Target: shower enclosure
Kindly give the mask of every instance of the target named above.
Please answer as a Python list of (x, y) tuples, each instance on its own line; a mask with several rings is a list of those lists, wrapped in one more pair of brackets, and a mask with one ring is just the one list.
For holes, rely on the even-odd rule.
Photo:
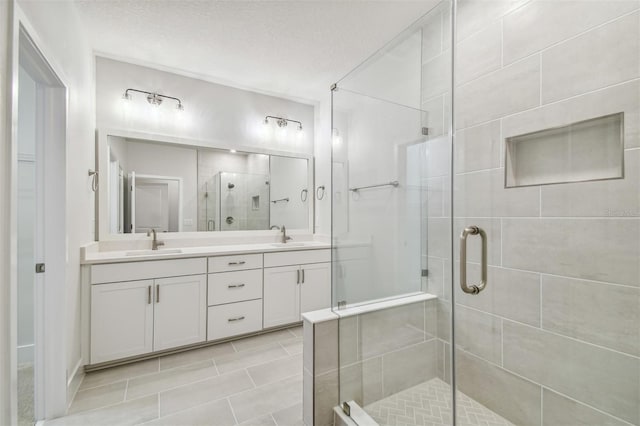
[(477, 1), (433, 2), (433, 9), (332, 88), (332, 306), (339, 319), (339, 403), (355, 423), (404, 424), (640, 425), (640, 131), (640, 3), (636, 1)]

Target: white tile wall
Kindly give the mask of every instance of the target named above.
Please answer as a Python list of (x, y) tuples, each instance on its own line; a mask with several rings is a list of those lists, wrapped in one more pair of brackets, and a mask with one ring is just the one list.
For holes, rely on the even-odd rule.
[[(457, 384), (462, 391), (514, 423), (537, 425), (595, 424), (600, 425), (640, 424), (640, 295), (640, 61), (640, 2), (629, 0), (521, 0), (459, 0), (458, 5), (454, 164), (454, 257), (458, 257), (458, 236), (463, 227), (474, 224), (487, 230), (489, 255), (488, 287), (477, 297), (461, 293), (457, 279), (459, 263), (455, 263)], [(504, 189), (504, 138), (620, 112), (624, 112), (624, 179)], [(446, 296), (450, 281), (449, 221), (440, 206), (451, 194), (443, 183), (450, 180), (448, 150), (430, 150), (430, 161), (444, 185), (429, 185), (429, 197), (438, 201), (428, 212), (428, 261), (430, 273), (426, 288), (438, 295), (438, 376), (448, 381), (451, 306)], [(471, 281), (479, 279), (480, 238), (469, 237), (467, 273)], [(433, 46), (430, 36), (442, 42), (442, 32), (424, 31), (425, 45)], [(550, 166), (553, 159), (541, 157), (538, 164)], [(437, 119), (448, 122), (447, 109)], [(422, 105), (433, 104), (433, 99), (425, 99)]]

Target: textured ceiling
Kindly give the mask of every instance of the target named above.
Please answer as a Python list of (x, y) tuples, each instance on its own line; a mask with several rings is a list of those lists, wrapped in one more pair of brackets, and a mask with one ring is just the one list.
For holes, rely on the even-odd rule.
[(336, 81), (434, 6), (439, 1), (234, 1), (161, 0), (75, 0), (96, 52), (144, 64), (156, 65), (193, 74), (211, 80), (270, 93), (310, 100), (326, 99), (330, 84)]

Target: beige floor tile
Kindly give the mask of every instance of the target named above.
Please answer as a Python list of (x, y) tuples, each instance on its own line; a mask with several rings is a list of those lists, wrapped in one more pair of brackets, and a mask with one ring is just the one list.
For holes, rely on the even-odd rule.
[(237, 371), (193, 383), (160, 393), (160, 415), (163, 416), (193, 407), (219, 399), (247, 390), (254, 388), (253, 383), (245, 370)]
[(231, 343), (222, 343), (222, 344), (196, 349), (170, 355), (160, 357), (160, 370), (169, 369), (211, 359), (217, 356), (236, 352)]
[(279, 342), (282, 347), (291, 355), (300, 354), (303, 352), (303, 337), (297, 337), (292, 339), (281, 341)]
[(70, 408), (68, 413), (71, 414), (79, 412), (107, 406), (123, 402), (125, 397), (125, 392), (127, 384), (126, 380), (102, 386), (79, 391), (77, 393)]
[(159, 371), (159, 363), (157, 358), (141, 361), (135, 363), (119, 366), (93, 372), (86, 374), (79, 388), (81, 390), (104, 385), (135, 377), (157, 372)]
[(302, 404), (297, 404), (293, 406), (273, 413), (272, 415), (278, 426), (303, 426), (302, 413)]
[(132, 379), (129, 382), (126, 397), (127, 400), (138, 398), (145, 395), (153, 394), (200, 380), (203, 380), (209, 377), (213, 377), (218, 375), (217, 370), (212, 361), (206, 361), (186, 366), (160, 372)]
[(290, 357), (280, 359), (255, 366), (247, 368), (249, 374), (257, 386), (261, 386), (265, 384), (272, 383), (298, 374), (302, 374), (302, 354), (298, 354)]
[(281, 358), (288, 357), (289, 355), (279, 343), (275, 342), (267, 346), (243, 350), (243, 351), (236, 353), (224, 355), (215, 358), (215, 362), (219, 372), (222, 374), (228, 372), (256, 365)]
[(287, 408), (293, 403), (302, 403), (302, 375), (299, 375), (235, 395), (229, 398), (238, 422), (241, 422)]
[(276, 426), (276, 424), (274, 420), (271, 415), (267, 415), (257, 418), (248, 420), (240, 424), (239, 426)]
[(288, 329), (291, 333), (292, 333), (297, 337), (302, 337), (303, 335), (303, 327), (301, 326), (297, 326), (299, 327), (295, 327)]
[(70, 426), (74, 425), (83, 426), (112, 426), (116, 425), (121, 426), (134, 425), (150, 421), (158, 417), (158, 398), (156, 394), (150, 396), (95, 410), (88, 411), (46, 422), (46, 426)]
[(231, 343), (239, 353), (245, 350), (266, 346), (283, 340), (287, 340), (297, 336), (288, 330), (279, 330), (273, 332), (238, 340)]
[(229, 403), (226, 399), (223, 399), (195, 407), (167, 416), (165, 416), (145, 424), (145, 425), (154, 426), (164, 425), (169, 426), (202, 426), (206, 425), (225, 426), (231, 426), (236, 424), (235, 418), (231, 409)]

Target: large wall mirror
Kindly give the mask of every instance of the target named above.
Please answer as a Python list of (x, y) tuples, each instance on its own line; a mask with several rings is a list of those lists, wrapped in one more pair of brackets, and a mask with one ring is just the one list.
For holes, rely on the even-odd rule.
[(109, 131), (99, 134), (98, 146), (99, 190), (99, 238), (104, 239), (123, 234), (147, 233), (151, 229), (161, 232), (234, 231), (250, 231), (278, 229), (283, 225), (292, 230), (310, 230), (313, 204), (312, 158), (300, 155), (204, 146), (197, 142), (122, 132)]

